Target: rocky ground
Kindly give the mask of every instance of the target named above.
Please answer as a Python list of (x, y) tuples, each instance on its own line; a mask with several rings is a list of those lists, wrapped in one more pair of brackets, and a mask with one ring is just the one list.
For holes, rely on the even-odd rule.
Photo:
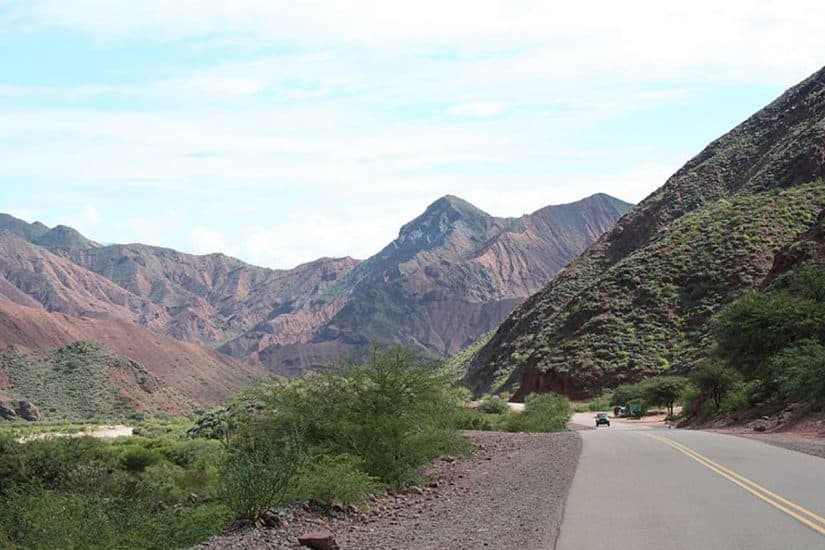
[(808, 406), (797, 404), (790, 404), (784, 407), (775, 406), (764, 406), (721, 416), (702, 428), (724, 433), (746, 437), (792, 450), (825, 458), (825, 411), (814, 411)]
[(197, 547), (202, 550), (235, 549), (288, 549), (301, 548), (297, 537), (312, 531), (328, 531), (341, 549), (389, 549), (417, 550), (449, 548), (466, 549), (552, 548), (559, 532), (565, 500), (573, 478), (581, 448), (581, 438), (573, 432), (542, 434), (483, 432), (468, 432), (477, 449), (472, 456), (465, 458), (442, 457), (424, 470), (426, 483), (400, 494), (390, 493), (371, 499), (369, 513), (340, 508), (326, 513), (303, 504), (279, 511), (281, 528), (247, 529), (212, 539)]

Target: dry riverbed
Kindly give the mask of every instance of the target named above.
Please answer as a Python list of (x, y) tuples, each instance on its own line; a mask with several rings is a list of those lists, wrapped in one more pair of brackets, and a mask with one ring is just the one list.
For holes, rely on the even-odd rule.
[(129, 426), (121, 425), (110, 425), (106, 426), (98, 426), (84, 431), (64, 432), (42, 432), (21, 437), (16, 440), (22, 443), (30, 441), (55, 437), (81, 437), (88, 436), (105, 439), (111, 439), (119, 437), (128, 437), (133, 435), (134, 428)]
[(389, 549), (417, 550), (450, 548), (529, 549), (552, 548), (559, 532), (565, 502), (575, 471), (581, 449), (581, 438), (575, 433), (540, 434), (487, 432), (467, 432), (477, 448), (472, 456), (464, 458), (443, 457), (425, 469), (426, 483), (400, 494), (389, 493), (373, 499), (370, 512), (365, 514), (354, 510), (342, 510), (323, 513), (300, 504), (278, 512), (282, 528), (246, 529), (210, 540), (197, 548), (205, 549), (299, 549), (298, 537), (306, 532), (322, 530), (332, 533), (340, 549)]

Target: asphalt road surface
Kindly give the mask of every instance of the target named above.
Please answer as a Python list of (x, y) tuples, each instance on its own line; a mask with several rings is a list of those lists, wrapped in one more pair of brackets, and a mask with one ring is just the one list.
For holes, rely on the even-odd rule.
[[(579, 432), (583, 439), (583, 450), (566, 507), (556, 550), (641, 549), (674, 550), (718, 549), (723, 550), (825, 549), (825, 460), (743, 438), (701, 431), (674, 430), (612, 422), (611, 427)], [(575, 416), (573, 421), (588, 426), (594, 426), (592, 414)]]

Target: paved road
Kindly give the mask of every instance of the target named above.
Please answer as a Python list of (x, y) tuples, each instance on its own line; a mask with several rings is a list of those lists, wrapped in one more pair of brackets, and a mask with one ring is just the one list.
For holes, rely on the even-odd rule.
[[(610, 427), (579, 432), (584, 440), (582, 455), (567, 503), (556, 550), (620, 549), (693, 550), (700, 549), (741, 550), (780, 549), (825, 549), (825, 460), (743, 438), (707, 432), (663, 429), (614, 423)], [(573, 420), (590, 426), (592, 414)]]

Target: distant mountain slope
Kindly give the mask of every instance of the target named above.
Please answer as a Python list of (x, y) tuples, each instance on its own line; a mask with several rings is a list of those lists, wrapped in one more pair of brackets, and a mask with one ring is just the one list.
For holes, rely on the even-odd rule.
[(758, 285), (770, 269), (775, 252), (813, 224), (825, 198), (825, 82), (824, 68), (717, 140), (679, 170), (661, 188), (634, 209), (548, 285), (515, 310), (470, 362), (466, 382), (478, 393), (500, 386), (510, 388), (520, 384), (519, 397), (532, 391), (556, 391), (580, 398), (622, 381), (638, 379), (671, 367), (688, 368), (708, 344), (706, 320), (745, 289)]
[(115, 318), (150, 324), (159, 316), (158, 310), (148, 301), (126, 291), (109, 280), (89, 271), (67, 259), (51, 252), (46, 248), (32, 244), (7, 230), (0, 230), (0, 297), (22, 305), (42, 307), (50, 311), (58, 311), (72, 315), (105, 318)]
[[(49, 353), (79, 341), (95, 342), (120, 355), (136, 362), (151, 375), (199, 404), (216, 404), (233, 393), (265, 377), (265, 373), (258, 368), (244, 364), (224, 355), (192, 343), (181, 342), (155, 333), (127, 321), (70, 316), (62, 313), (50, 313), (41, 308), (24, 307), (0, 299), (0, 349), (13, 345), (35, 352)], [(172, 401), (169, 406), (174, 409), (181, 405)]]
[(323, 296), (332, 315), (302, 341), (268, 343), (267, 329), (274, 335), (279, 331), (270, 323), (262, 325), (220, 349), (236, 355), (256, 357), (265, 365), (291, 375), (298, 374), (307, 365), (322, 365), (363, 351), (370, 341), (401, 344), (429, 357), (446, 357), (466, 346), (498, 324), (512, 308), (546, 282), (563, 266), (614, 224), (631, 206), (607, 195), (595, 195), (572, 204), (548, 207), (520, 218), (495, 218), (457, 197), (446, 196), (431, 204), (422, 215), (402, 227), (397, 238), (380, 252), (351, 270)]
[[(153, 329), (181, 340), (220, 344), (274, 317), (287, 316), (297, 310), (325, 310), (318, 304), (311, 304), (325, 289), (359, 263), (351, 258), (321, 259), (290, 270), (273, 270), (250, 265), (222, 254), (194, 256), (169, 249), (138, 244), (130, 244), (71, 251), (67, 256), (73, 262), (105, 277), (137, 296), (143, 297), (162, 310), (162, 318), (145, 323)], [(301, 332), (310, 321), (282, 322), (279, 332), (283, 342), (291, 341), (290, 332)]]

